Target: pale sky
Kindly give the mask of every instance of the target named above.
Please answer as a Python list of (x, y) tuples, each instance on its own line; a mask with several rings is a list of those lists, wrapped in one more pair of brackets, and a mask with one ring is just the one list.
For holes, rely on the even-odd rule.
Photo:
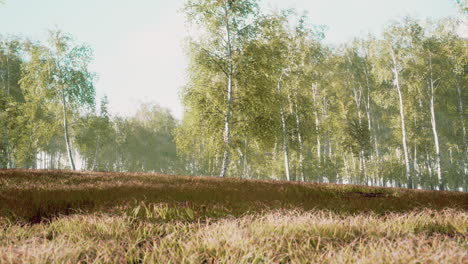
[[(179, 88), (184, 85), (186, 63), (182, 47), (182, 40), (188, 35), (184, 25), (184, 15), (178, 12), (185, 0), (6, 0), (5, 4), (0, 6), (0, 34), (5, 35), (11, 34), (43, 40), (47, 29), (58, 28), (73, 35), (78, 42), (87, 43), (93, 48), (95, 56), (91, 69), (99, 75), (96, 87), (98, 96), (107, 95), (110, 101), (109, 107), (112, 114), (132, 115), (140, 102), (155, 102), (164, 107), (168, 107), (179, 120), (182, 116), (183, 110), (178, 96)], [(328, 27), (325, 41), (334, 45), (371, 32), (377, 34), (392, 19), (410, 15), (421, 19), (430, 18), (439, 18), (458, 14), (451, 0), (268, 0), (263, 0), (261, 5), (267, 9), (296, 8), (299, 12), (308, 11), (311, 23)]]

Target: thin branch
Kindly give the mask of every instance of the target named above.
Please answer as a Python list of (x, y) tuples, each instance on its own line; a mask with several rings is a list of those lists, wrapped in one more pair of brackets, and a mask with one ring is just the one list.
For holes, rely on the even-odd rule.
[(208, 54), (211, 60), (212, 61), (216, 64), (221, 71), (227, 76), (229, 76), (227, 72), (223, 67), (218, 61), (213, 58), (215, 57), (219, 59), (219, 60), (223, 60), (223, 58), (216, 54), (211, 52), (208, 50), (202, 47), (200, 47), (200, 49)]

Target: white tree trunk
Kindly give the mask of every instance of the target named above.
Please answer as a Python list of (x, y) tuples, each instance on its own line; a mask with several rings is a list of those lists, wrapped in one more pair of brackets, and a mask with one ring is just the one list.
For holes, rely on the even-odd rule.
[(430, 182), (430, 186), (431, 190), (433, 190), (435, 189), (433, 183), (433, 176), (432, 161), (431, 161), (429, 152), (426, 149), (426, 165), (428, 170)]
[[(6, 164), (0, 164), (4, 166), (8, 169), (12, 167), (11, 164), (11, 157), (9, 143), (9, 131), (6, 122), (4, 122), (3, 131), (3, 144), (5, 153), (4, 161), (2, 161)], [(9, 50), (7, 47), (6, 54), (6, 80), (4, 80), (5, 84), (5, 89), (7, 97), (10, 93), (9, 64)]]
[(94, 157), (92, 167), (92, 171), (94, 171), (96, 167), (98, 154), (99, 147), (100, 141), (100, 135), (98, 135), (95, 149)]
[(403, 99), (402, 93), (399, 80), (399, 72), (397, 68), (397, 64), (395, 56), (393, 49), (392, 49), (391, 53), (392, 57), (393, 65), (394, 83), (397, 89), (399, 100), (399, 106), (401, 123), (402, 139), (402, 143), (403, 147), (405, 164), (406, 172), (406, 178), (408, 182), (408, 188), (412, 188), (412, 184), (410, 164), (408, 152), (406, 131), (405, 118)]
[(342, 153), (342, 157), (345, 169), (346, 177), (347, 178), (349, 182), (347, 183), (351, 183), (351, 176), (349, 170), (348, 162), (344, 153), (343, 151)]
[(222, 167), (220, 177), (225, 177), (229, 166), (230, 160), (230, 137), (231, 125), (230, 127), (232, 112), (232, 74), (229, 74), (228, 81), (228, 86), (227, 113), (225, 114), (224, 127), (224, 133), (223, 137), (224, 145), (224, 149)]
[(431, 122), (434, 139), (434, 143), (436, 158), (435, 170), (436, 170), (439, 187), (440, 187), (442, 191), (444, 188), (441, 169), (441, 165), (440, 148), (439, 139), (438, 135), (436, 122), (434, 108), (434, 99), (432, 96), (430, 101), (431, 113)]
[(231, 36), (231, 32), (229, 18), (229, 13), (227, 3), (225, 1), (226, 32), (227, 40), (228, 66), (227, 77), (228, 78), (227, 89), (227, 107), (225, 115), (224, 126), (224, 135), (223, 133), (224, 149), (223, 158), (221, 171), (220, 173), (220, 177), (224, 177), (226, 176), (230, 161), (230, 144), (231, 122), (232, 113), (233, 95), (233, 65)]
[[(379, 155), (378, 146), (377, 134), (374, 130), (372, 124), (371, 102), (370, 96), (371, 86), (369, 79), (369, 74), (367, 68), (367, 63), (364, 68), (364, 71), (366, 79), (367, 91), (367, 95), (365, 98), (364, 102), (366, 114), (368, 122), (368, 128), (370, 135), (370, 140), (371, 140), (370, 144), (374, 146), (374, 153), (371, 152), (370, 159), (372, 161), (374, 161), (374, 157), (379, 163), (380, 159)], [(377, 181), (379, 180), (379, 176), (373, 173), (372, 178)]]
[(76, 169), (72, 153), (71, 145), (69, 137), (68, 121), (67, 116), (67, 108), (65, 96), (64, 91), (62, 91), (61, 94), (62, 99), (63, 115), (64, 136), (65, 138), (67, 151), (68, 157), (70, 164), (72, 170), (76, 170)]
[(457, 86), (457, 90), (459, 105), (459, 110), (462, 127), (462, 136), (463, 146), (466, 150), (466, 152), (465, 152), (468, 156), (468, 151), (466, 137), (466, 131), (464, 115), (464, 109), (462, 97), (462, 93), (459, 85)]
[(358, 182), (358, 180), (356, 176), (356, 163), (354, 155), (351, 155), (351, 157), (353, 168), (352, 167), (353, 178), (354, 178), (352, 183), (355, 184), (359, 183)]
[(298, 140), (299, 162), (301, 179), (304, 183), (305, 179), (303, 162), (304, 159), (303, 154), (303, 145), (302, 136), (300, 132), (300, 122), (298, 114), (296, 112), (296, 123), (298, 131), (297, 134)]
[(301, 126), (300, 119), (298, 111), (299, 111), (297, 100), (297, 91), (295, 91), (294, 97), (294, 102), (290, 101), (291, 107), (294, 105), (294, 109), (296, 125), (297, 131), (299, 159), (299, 167), (300, 171), (301, 181), (305, 181), (304, 169), (303, 162), (304, 159), (303, 154), (303, 143), (301, 131)]
[[(360, 126), (362, 125), (361, 100), (363, 94), (362, 89), (362, 88), (360, 85), (358, 91), (354, 88), (353, 87), (354, 98), (357, 110), (359, 127)], [(360, 168), (364, 176), (364, 185), (368, 185), (369, 180), (368, 180), (366, 163), (364, 150), (362, 148), (359, 153), (360, 161)]]
[(417, 149), (417, 145), (415, 143), (414, 147), (413, 164), (414, 173), (413, 186), (416, 189), (418, 189), (418, 185), (420, 176), (419, 170)]
[(468, 148), (466, 138), (465, 118), (464, 117), (464, 109), (461, 89), (459, 85), (457, 85), (457, 91), (459, 106), (459, 112), (462, 128), (462, 152), (464, 153), (463, 158), (463, 165), (464, 183), (463, 190), (468, 193)]
[(438, 135), (437, 128), (434, 103), (435, 91), (434, 82), (432, 74), (432, 60), (430, 55), (429, 54), (430, 72), (430, 88), (429, 86), (430, 94), (430, 104), (431, 122), (434, 140), (434, 144), (436, 156), (436, 165), (435, 163), (436, 169), (437, 177), (440, 190), (444, 190), (444, 185), (442, 176), (441, 165), (441, 159), (439, 139)]
[[(315, 83), (312, 87), (312, 91), (314, 106), (315, 126), (316, 136), (316, 140), (317, 156), (318, 164), (321, 165), (321, 147), (320, 128), (320, 120), (318, 111), (317, 98), (317, 86)], [(322, 178), (319, 174), (318, 181), (322, 183)]]
[(282, 127), (283, 137), (283, 150), (284, 154), (285, 172), (287, 180), (290, 181), (291, 179), (290, 175), (289, 160), (288, 136), (288, 131), (287, 127), (285, 114), (284, 110), (283, 101), (281, 98), (281, 83), (284, 72), (282, 72), (278, 80), (277, 87), (277, 88), (279, 99), (280, 111)]

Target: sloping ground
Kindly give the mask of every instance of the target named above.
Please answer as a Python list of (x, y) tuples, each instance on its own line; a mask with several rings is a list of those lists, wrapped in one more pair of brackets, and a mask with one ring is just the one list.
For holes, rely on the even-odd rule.
[(160, 263), (468, 263), (468, 193), (441, 192), (328, 184), (299, 183), (144, 174), (52, 171), (9, 170), (0, 172), (0, 263)]

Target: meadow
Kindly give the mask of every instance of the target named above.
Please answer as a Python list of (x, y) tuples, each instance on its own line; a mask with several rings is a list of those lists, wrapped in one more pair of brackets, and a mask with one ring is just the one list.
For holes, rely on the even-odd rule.
[(468, 263), (468, 193), (369, 187), (354, 185), (325, 184), (227, 178), (197, 177), (135, 173), (79, 172), (48, 170), (0, 170), (0, 263), (407, 263)]

